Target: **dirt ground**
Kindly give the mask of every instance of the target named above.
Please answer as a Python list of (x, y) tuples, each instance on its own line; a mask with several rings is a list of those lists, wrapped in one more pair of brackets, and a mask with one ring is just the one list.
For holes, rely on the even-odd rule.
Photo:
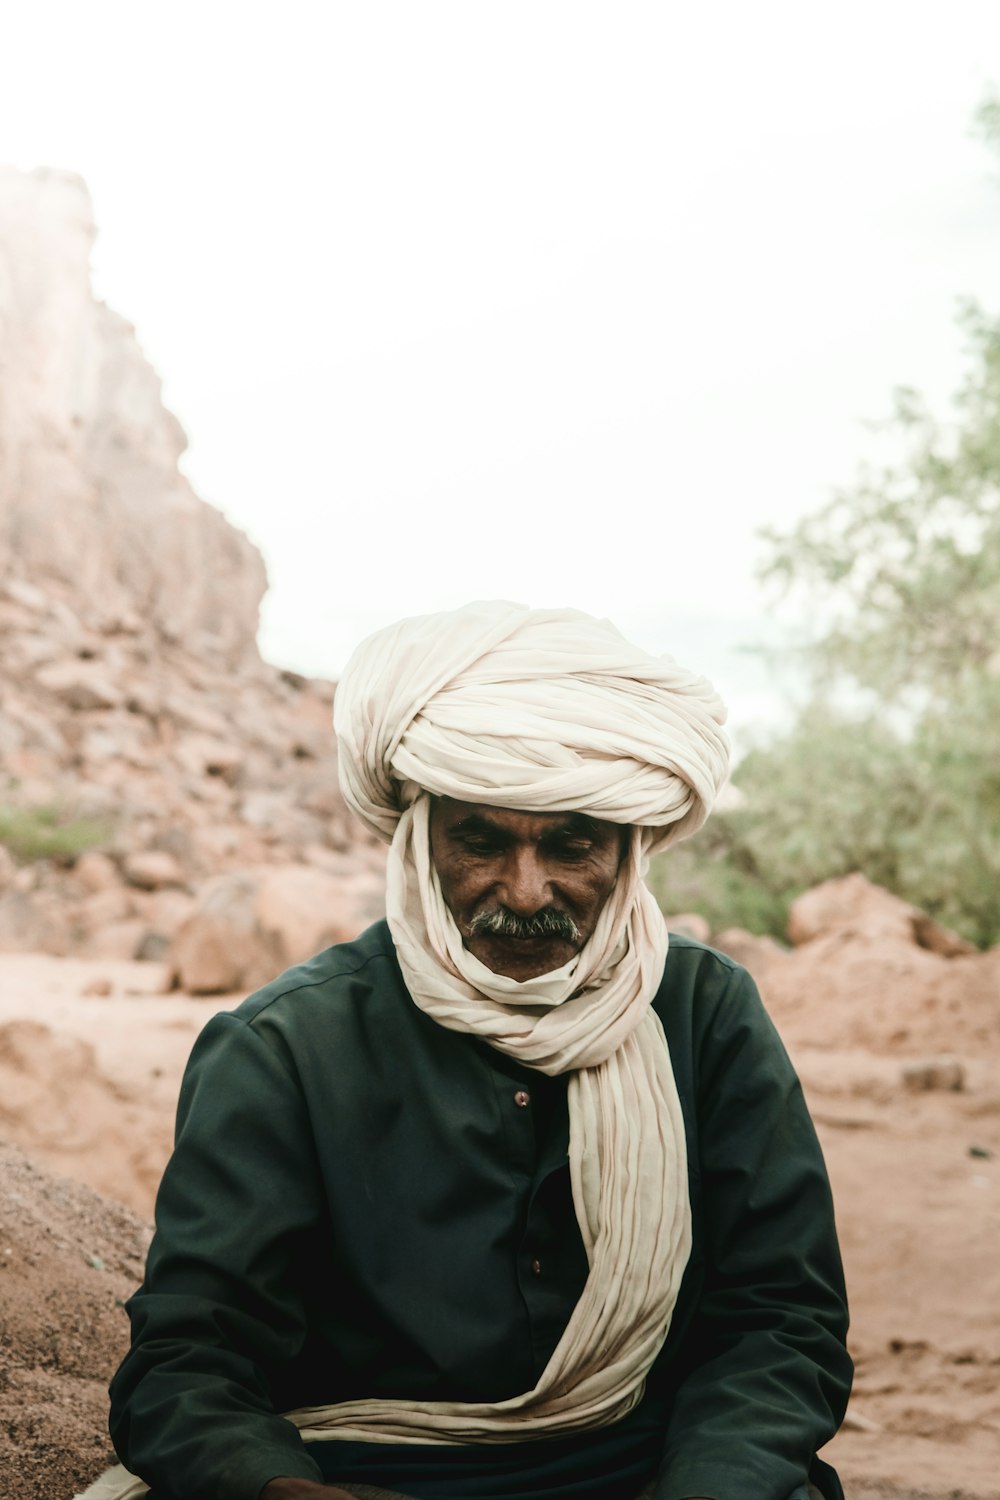
[[(858, 1373), (848, 1421), (827, 1452), (842, 1474), (850, 1500), (997, 1500), (1000, 1495), (1000, 1046), (968, 1044), (954, 1055), (964, 1071), (964, 1088), (914, 1091), (903, 1084), (902, 1067), (913, 1059), (888, 1047), (851, 1046), (859, 1028), (775, 1003), (773, 1010), (804, 1083), (833, 1179), (853, 1311), (852, 1346)], [(116, 1198), (147, 1220), (170, 1139), (174, 1098), (184, 1063), (199, 1028), (219, 1009), (237, 1003), (239, 996), (207, 1000), (162, 993), (166, 973), (157, 966), (6, 954), (0, 958), (0, 1136), (23, 1149), (33, 1161)], [(46, 1246), (38, 1229), (38, 1278), (44, 1273)], [(135, 1263), (131, 1227), (128, 1265)]]

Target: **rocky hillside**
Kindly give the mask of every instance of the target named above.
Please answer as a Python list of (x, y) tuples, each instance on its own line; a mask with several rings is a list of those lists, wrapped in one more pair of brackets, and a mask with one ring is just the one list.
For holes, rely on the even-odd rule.
[[(242, 883), (226, 897), (262, 947), (264, 968), (295, 954), (284, 912), (298, 902), (329, 917), (310, 941), (355, 926), (377, 907), (379, 853), (369, 845), (356, 845), (336, 789), (331, 683), (306, 679), (263, 663), (256, 647), (257, 612), (267, 583), (262, 558), (247, 538), (195, 494), (177, 465), (186, 440), (128, 323), (92, 296), (88, 263), (95, 232), (88, 194), (81, 180), (61, 173), (0, 171), (0, 948), (161, 958), (193, 911), (203, 881), (238, 869)], [(273, 892), (260, 896), (255, 870), (268, 869)]]

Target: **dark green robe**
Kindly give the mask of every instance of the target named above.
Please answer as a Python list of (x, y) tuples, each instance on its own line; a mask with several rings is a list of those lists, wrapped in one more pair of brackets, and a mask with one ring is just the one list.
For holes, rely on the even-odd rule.
[[(668, 1041), (686, 1126), (694, 1242), (667, 1343), (653, 1367), (643, 1402), (619, 1425), (566, 1439), (458, 1448), (331, 1442), (307, 1445), (277, 1411), (362, 1397), (496, 1401), (533, 1387), (568, 1320), (588, 1270), (568, 1188), (566, 1082), (521, 1067), (477, 1039), (444, 1029), (415, 1007), (403, 984), (387, 926), (383, 924), (289, 972), (204, 1028), (181, 1089), (175, 1151), (163, 1179), (145, 1282), (130, 1303), (134, 1343), (112, 1384), (112, 1433), (123, 1462), (155, 1487), (157, 1500), (255, 1500), (264, 1482), (279, 1475), (366, 1480), (432, 1499), (625, 1496), (658, 1471), (657, 1500), (781, 1500), (802, 1494), (815, 1452), (838, 1428), (850, 1388), (845, 1296), (827, 1175), (796, 1076), (745, 970), (711, 949), (673, 936), (656, 1007)], [(835, 1475), (814, 1466), (813, 1477), (836, 1494)]]

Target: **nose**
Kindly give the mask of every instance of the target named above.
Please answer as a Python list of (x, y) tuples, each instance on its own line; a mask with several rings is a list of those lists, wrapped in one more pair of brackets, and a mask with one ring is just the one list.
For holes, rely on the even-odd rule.
[(504, 864), (498, 894), (499, 901), (520, 916), (530, 916), (552, 902), (553, 896), (546, 863), (538, 851), (530, 847), (520, 847), (510, 851)]

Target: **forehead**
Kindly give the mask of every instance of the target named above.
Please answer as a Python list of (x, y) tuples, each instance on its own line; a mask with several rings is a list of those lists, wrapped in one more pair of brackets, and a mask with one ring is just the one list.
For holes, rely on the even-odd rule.
[(536, 841), (554, 833), (569, 831), (580, 833), (599, 840), (617, 840), (622, 834), (622, 825), (595, 818), (589, 814), (572, 811), (541, 813), (508, 809), (486, 804), (470, 803), (447, 797), (436, 797), (432, 804), (432, 826), (447, 833), (457, 833), (485, 826), (524, 840)]

